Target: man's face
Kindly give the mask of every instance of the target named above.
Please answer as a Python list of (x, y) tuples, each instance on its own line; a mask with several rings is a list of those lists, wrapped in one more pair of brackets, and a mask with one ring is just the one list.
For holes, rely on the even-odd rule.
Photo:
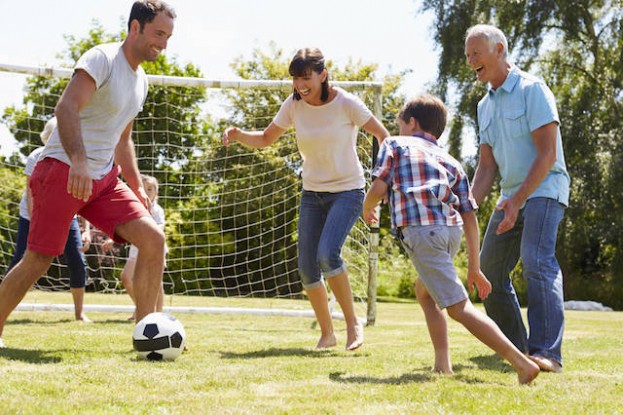
[(168, 40), (172, 35), (174, 24), (174, 20), (165, 13), (158, 13), (152, 22), (146, 23), (141, 31), (139, 32), (137, 41), (140, 46), (144, 61), (155, 61), (163, 50), (166, 49)]
[(465, 43), (465, 53), (468, 66), (475, 71), (477, 79), (482, 82), (490, 82), (492, 85), (500, 76), (500, 59), (503, 59), (502, 51), (503, 47), (501, 44), (491, 45), (487, 39), (483, 36), (474, 36), (467, 39)]

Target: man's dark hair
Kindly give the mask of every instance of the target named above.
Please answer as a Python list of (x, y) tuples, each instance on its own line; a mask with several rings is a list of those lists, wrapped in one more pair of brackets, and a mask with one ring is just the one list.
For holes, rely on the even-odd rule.
[(173, 8), (163, 1), (159, 0), (137, 0), (133, 4), (128, 22), (128, 31), (130, 30), (131, 22), (136, 19), (140, 24), (141, 32), (144, 28), (145, 24), (153, 21), (157, 14), (162, 12), (167, 14), (172, 19), (176, 19), (176, 14)]

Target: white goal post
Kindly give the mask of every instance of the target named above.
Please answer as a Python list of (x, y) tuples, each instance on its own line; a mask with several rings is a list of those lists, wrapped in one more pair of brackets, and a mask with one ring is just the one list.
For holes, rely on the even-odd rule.
[[(133, 133), (140, 171), (159, 179), (159, 204), (165, 209), (167, 242), (169, 249), (164, 277), (165, 293), (170, 296), (197, 295), (228, 297), (305, 298), (297, 273), (296, 242), (296, 226), (300, 188), (300, 160), (293, 131), (289, 131), (278, 143), (266, 149), (253, 150), (239, 146), (223, 147), (220, 142), (223, 127), (231, 124), (246, 129), (258, 129), (266, 126), (292, 88), (291, 80), (212, 80), (201, 78), (148, 75), (150, 88), (146, 104), (136, 120)], [(23, 104), (0, 109), (1, 122), (18, 141), (12, 156), (0, 156), (0, 252), (1, 258), (0, 275), (4, 276), (15, 247), (19, 198), (25, 184), (23, 169), (24, 156), (40, 145), (39, 132), (52, 114), (57, 100), (73, 69), (14, 65), (0, 63), (0, 86), (3, 76), (18, 80), (16, 87), (31, 93)], [(368, 326), (375, 323), (378, 249), (378, 227), (370, 227), (360, 219), (349, 236), (343, 251), (360, 317), (365, 316)], [(111, 252), (102, 251), (103, 235), (94, 230), (94, 244), (88, 252), (88, 290), (112, 294), (124, 292), (119, 277), (127, 255), (127, 247), (117, 244)], [(382, 82), (335, 81), (331, 83), (360, 95), (381, 120)], [(268, 310), (226, 307), (194, 308), (168, 306), (172, 312), (249, 313), (267, 315), (313, 316), (311, 309), (295, 310), (272, 308)], [(62, 259), (57, 258), (48, 272), (36, 285), (36, 289), (57, 291), (69, 289), (68, 271)], [(368, 178), (374, 160), (373, 137), (360, 132), (358, 151)], [(21, 304), (20, 310), (67, 310), (67, 305)], [(86, 298), (85, 311), (129, 311), (127, 306), (90, 306)], [(344, 318), (340, 313), (334, 312), (335, 318)]]

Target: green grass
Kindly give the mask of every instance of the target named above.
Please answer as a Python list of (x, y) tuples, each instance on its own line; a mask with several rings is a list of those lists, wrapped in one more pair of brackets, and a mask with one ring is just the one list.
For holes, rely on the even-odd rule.
[[(173, 362), (137, 361), (131, 345), (132, 324), (126, 321), (125, 313), (88, 313), (94, 324), (75, 323), (68, 312), (14, 312), (8, 321), (3, 338), (8, 348), (0, 350), (0, 414), (375, 414), (449, 414), (453, 413), (514, 414), (623, 414), (623, 312), (568, 312), (564, 346), (565, 365), (563, 374), (541, 374), (531, 387), (519, 386), (511, 366), (497, 358), (458, 324), (450, 322), (450, 343), (455, 373), (454, 377), (430, 373), (433, 355), (422, 313), (416, 303), (379, 303), (376, 325), (366, 329), (366, 344), (355, 353), (342, 350), (345, 337), (343, 321), (335, 322), (341, 347), (328, 351), (313, 350), (320, 332), (310, 318), (177, 314), (187, 330), (190, 351)], [(233, 300), (175, 297), (173, 305), (233, 306), (308, 307), (305, 301), (256, 300)], [(68, 293), (53, 294), (30, 292), (25, 301), (72, 303)], [(128, 304), (127, 296), (87, 294), (86, 303)]]

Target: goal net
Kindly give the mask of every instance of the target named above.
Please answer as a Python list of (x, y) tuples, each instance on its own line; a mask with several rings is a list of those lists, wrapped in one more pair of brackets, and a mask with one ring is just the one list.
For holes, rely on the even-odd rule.
[[(246, 297), (280, 299), (305, 299), (297, 270), (297, 222), (299, 197), (301, 190), (301, 159), (297, 150), (295, 132), (290, 131), (270, 148), (254, 150), (238, 145), (223, 147), (221, 143), (222, 132), (227, 125), (256, 130), (267, 126), (292, 88), (291, 81), (213, 81), (200, 78), (149, 76), (150, 88), (147, 101), (134, 126), (133, 136), (140, 172), (157, 178), (159, 182), (158, 202), (165, 210), (168, 251), (164, 285), (168, 305), (177, 304), (179, 296)], [(39, 134), (54, 108), (72, 72), (68, 69), (29, 67), (0, 64), (0, 82), (4, 91), (23, 96), (24, 101), (1, 108), (3, 129), (0, 133), (15, 138), (14, 144), (8, 144), (5, 136), (0, 161), (0, 253), (1, 257), (0, 274), (5, 275), (15, 248), (19, 201), (25, 188), (26, 177), (23, 173), (25, 156), (41, 145)], [(359, 315), (373, 323), (376, 280), (375, 235), (360, 218), (350, 233), (342, 254), (348, 268)], [(119, 277), (128, 255), (128, 246), (115, 245), (108, 252), (103, 249), (104, 235), (96, 229), (92, 231), (92, 247), (87, 251), (88, 273), (87, 291), (115, 294), (125, 292)], [(62, 256), (55, 259), (51, 268), (36, 284), (35, 289), (56, 291), (69, 289), (69, 273)], [(337, 85), (361, 96), (380, 118), (381, 84), (360, 82), (333, 82)], [(358, 152), (368, 174), (372, 163), (372, 137), (360, 132)], [(302, 311), (283, 309), (271, 302), (275, 313), (314, 316), (308, 304)], [(176, 313), (184, 309), (176, 306)]]

